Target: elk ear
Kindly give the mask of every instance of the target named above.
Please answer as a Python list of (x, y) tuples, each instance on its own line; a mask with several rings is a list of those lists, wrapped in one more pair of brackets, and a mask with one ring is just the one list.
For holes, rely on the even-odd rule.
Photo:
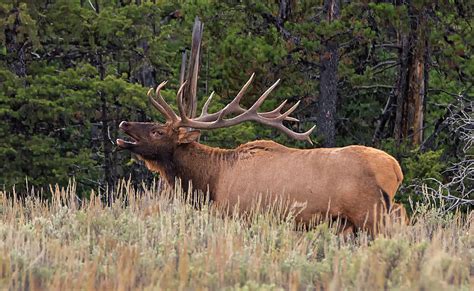
[(191, 130), (189, 131), (185, 128), (181, 128), (179, 129), (178, 138), (178, 143), (181, 144), (190, 143), (194, 141), (197, 141), (200, 135), (200, 130)]

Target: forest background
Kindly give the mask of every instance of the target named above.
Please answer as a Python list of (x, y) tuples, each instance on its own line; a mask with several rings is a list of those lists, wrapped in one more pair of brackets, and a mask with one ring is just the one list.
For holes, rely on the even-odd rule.
[[(295, 115), (302, 123), (286, 125), (300, 131), (318, 125), (314, 134), (315, 148), (358, 144), (371, 146), (386, 150), (400, 161), (406, 177), (398, 198), (404, 203), (418, 199), (419, 184), (426, 184), (449, 201), (473, 203), (472, 178), (458, 180), (461, 175), (472, 174), (472, 92), (474, 62), (471, 57), (474, 40), (472, 6), (468, 1), (291, 1), (172, 1), (50, 0), (18, 1), (0, 0), (0, 185), (5, 189), (46, 186), (50, 184), (67, 185), (70, 179), (75, 178), (80, 195), (88, 195), (90, 189), (112, 189), (123, 176), (138, 185), (155, 177), (129, 153), (115, 150), (114, 141), (120, 135), (118, 126), (121, 121), (155, 121), (163, 119), (148, 105), (146, 91), (164, 80), (170, 80), (163, 95), (173, 105), (178, 83), (182, 52), (190, 49), (193, 21), (197, 15), (204, 24), (198, 97), (201, 106), (212, 91), (216, 92), (210, 109), (215, 111), (231, 100), (254, 71), (257, 79), (243, 103), (247, 106), (277, 79), (283, 80), (262, 108), (271, 109), (287, 98), (289, 105), (302, 101)], [(288, 139), (277, 131), (251, 122), (230, 128), (203, 132), (201, 143), (229, 148), (254, 139), (272, 139), (289, 146), (305, 148), (311, 145)]]

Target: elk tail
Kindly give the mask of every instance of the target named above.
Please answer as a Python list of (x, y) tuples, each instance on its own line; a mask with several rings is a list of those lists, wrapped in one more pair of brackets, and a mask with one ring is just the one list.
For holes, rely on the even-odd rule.
[(381, 194), (384, 201), (385, 206), (387, 213), (389, 213), (391, 208), (390, 196), (384, 191), (385, 190), (380, 189)]
[(395, 173), (397, 177), (398, 186), (402, 183), (403, 179), (404, 178), (403, 173), (399, 164), (395, 159), (395, 162), (393, 166), (394, 168)]

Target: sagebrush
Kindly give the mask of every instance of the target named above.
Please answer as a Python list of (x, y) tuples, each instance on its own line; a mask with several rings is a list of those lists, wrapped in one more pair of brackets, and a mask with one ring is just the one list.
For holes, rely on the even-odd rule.
[(136, 190), (124, 181), (105, 203), (102, 196), (92, 192), (89, 199), (80, 201), (76, 198), (74, 183), (65, 189), (51, 188), (52, 199), (46, 201), (33, 191), (25, 198), (18, 198), (16, 194), (0, 192), (0, 289), (27, 290), (96, 290), (218, 289), (267, 290), (289, 289), (352, 290), (410, 289), (439, 290), (469, 290), (474, 282), (474, 257), (473, 214), (447, 214), (425, 205), (419, 205), (409, 226), (394, 225), (373, 239), (361, 232), (355, 237), (337, 236), (333, 228), (324, 223), (308, 231), (296, 231), (291, 218), (279, 220), (269, 211), (254, 215), (249, 219), (227, 216), (213, 206), (205, 204), (200, 210), (185, 202), (180, 189), (159, 191), (154, 187)]

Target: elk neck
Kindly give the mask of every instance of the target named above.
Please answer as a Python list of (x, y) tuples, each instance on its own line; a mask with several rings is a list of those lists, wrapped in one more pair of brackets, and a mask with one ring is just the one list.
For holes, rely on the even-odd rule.
[(186, 144), (180, 145), (179, 144), (169, 162), (163, 163), (159, 163), (156, 161), (146, 161), (148, 168), (155, 171), (159, 172), (162, 177), (166, 180), (169, 185), (174, 185), (176, 178), (180, 178), (183, 190), (187, 191), (191, 181), (193, 189), (202, 190), (205, 194), (209, 190), (211, 201), (213, 198), (222, 167), (227, 167), (232, 164), (236, 156), (235, 150), (222, 149), (208, 146), (195, 142)]

